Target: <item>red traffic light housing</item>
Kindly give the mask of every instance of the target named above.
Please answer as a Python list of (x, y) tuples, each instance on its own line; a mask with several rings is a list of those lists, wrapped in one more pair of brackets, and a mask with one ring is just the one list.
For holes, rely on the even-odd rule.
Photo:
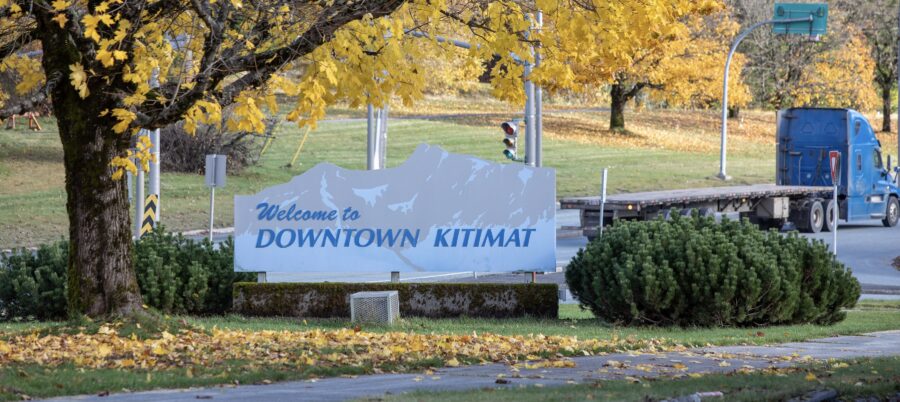
[(501, 127), (504, 132), (504, 137), (502, 141), (506, 148), (503, 153), (509, 160), (517, 160), (517, 134), (519, 121), (515, 120), (511, 120), (501, 124)]
[(512, 120), (514, 121), (508, 121), (501, 124), (501, 127), (506, 135), (509, 136), (517, 136), (518, 125), (518, 121)]

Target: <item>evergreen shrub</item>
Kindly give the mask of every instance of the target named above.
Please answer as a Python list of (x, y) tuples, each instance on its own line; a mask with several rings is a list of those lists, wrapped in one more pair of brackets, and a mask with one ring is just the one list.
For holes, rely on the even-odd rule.
[(232, 303), (232, 284), (238, 281), (255, 281), (255, 273), (235, 273), (233, 267), (233, 256), (234, 248), (231, 238), (215, 246), (207, 238), (200, 241), (188, 239), (179, 234), (170, 234), (160, 227), (135, 242), (134, 261), (139, 286), (146, 304), (162, 311), (171, 313), (206, 314), (219, 314), (230, 310)]
[[(138, 282), (145, 304), (166, 313), (189, 314), (218, 314), (230, 311), (232, 304), (233, 282), (256, 281), (253, 273), (235, 273), (233, 269), (233, 243), (230, 239), (215, 246), (207, 240), (195, 241), (166, 232), (161, 226), (134, 244), (133, 260)], [(68, 241), (60, 241), (47, 245), (43, 245), (36, 251), (21, 249), (0, 257), (0, 321), (11, 320), (44, 320), (61, 319), (67, 316), (66, 288), (67, 284)]]
[(11, 254), (0, 254), (0, 321), (18, 319), (35, 320), (47, 320), (65, 318), (67, 309), (66, 290), (66, 274), (68, 259), (68, 242), (60, 241), (47, 245), (43, 245), (36, 251), (23, 249), (13, 250)]
[(796, 233), (782, 234), (775, 231), (763, 232), (746, 220), (717, 222), (711, 217), (700, 217), (696, 212), (686, 218), (673, 213), (672, 219), (637, 222), (619, 221), (577, 253), (566, 269), (566, 280), (571, 291), (584, 307), (601, 319), (626, 325), (733, 326), (751, 326), (806, 323), (832, 324), (845, 319), (844, 308), (853, 308), (860, 294), (860, 286), (847, 267), (837, 261), (822, 241), (810, 241)]

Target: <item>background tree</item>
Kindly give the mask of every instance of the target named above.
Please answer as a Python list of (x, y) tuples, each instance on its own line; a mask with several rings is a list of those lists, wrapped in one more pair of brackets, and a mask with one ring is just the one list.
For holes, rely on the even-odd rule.
[[(535, 77), (547, 85), (574, 86), (574, 75), (570, 62), (583, 60), (604, 67), (589, 74), (611, 78), (610, 71), (618, 71), (636, 49), (653, 40), (673, 12), (680, 17), (698, 9), (693, 1), (623, 0), (613, 4), (605, 2), (512, 1), (456, 2), (381, 0), (375, 1), (225, 0), (0, 0), (0, 59), (17, 61), (30, 46), (40, 51), (40, 68), (36, 74), (25, 74), (24, 63), (10, 62), (29, 87), (51, 100), (63, 148), (69, 224), (68, 300), (70, 313), (97, 316), (131, 315), (143, 308), (131, 262), (131, 238), (126, 185), (121, 179), (126, 170), (146, 169), (151, 157), (146, 139), (133, 140), (139, 128), (159, 128), (182, 120), (186, 131), (222, 121), (222, 107), (233, 107), (225, 125), (232, 131), (264, 132), (264, 112), (275, 113), (282, 107), (275, 98), (276, 92), (294, 100), (287, 108), (287, 119), (302, 125), (314, 125), (329, 105), (342, 100), (354, 106), (382, 103), (394, 96), (409, 104), (422, 96), (427, 71), (420, 66), (429, 45), (436, 45), (436, 35), (469, 36), (475, 45), (467, 56), (477, 61), (496, 60), (491, 79), (494, 95), (516, 102), (522, 102), (522, 67), (515, 59), (531, 60), (530, 43), (543, 40), (546, 61)], [(536, 6), (544, 9), (548, 24), (542, 32), (525, 38), (530, 22), (522, 16)], [(409, 37), (409, 30), (422, 31), (431, 41)], [(18, 105), (5, 105), (0, 117), (7, 117)], [(157, 89), (148, 84), (154, 76), (160, 82)], [(631, 36), (621, 36), (626, 26)]]
[[(648, 2), (648, 7), (658, 7), (667, 11), (662, 17), (646, 24), (634, 23), (625, 15), (614, 21), (606, 21), (601, 17), (589, 17), (609, 30), (611, 34), (595, 36), (579, 35), (585, 38), (577, 43), (594, 40), (607, 42), (613, 35), (627, 49), (624, 54), (598, 57), (580, 57), (570, 61), (574, 75), (573, 80), (579, 84), (574, 89), (590, 88), (592, 84), (608, 83), (610, 93), (610, 129), (625, 129), (624, 109), (627, 102), (646, 89), (652, 90), (656, 99), (677, 104), (709, 105), (709, 95), (717, 93), (721, 95), (721, 88), (710, 92), (710, 84), (720, 83), (730, 39), (737, 28), (719, 2), (686, 2)], [(738, 105), (746, 103), (749, 94), (741, 82), (740, 71), (743, 60), (739, 55), (732, 66), (731, 101)], [(614, 3), (592, 8), (599, 12), (607, 8), (615, 8)], [(610, 64), (608, 60), (622, 57), (619, 63)], [(595, 48), (604, 47), (598, 43)]]
[(865, 38), (870, 48), (871, 58), (874, 62), (874, 81), (881, 95), (882, 115), (882, 131), (889, 132), (891, 128), (891, 98), (892, 90), (897, 83), (897, 54), (898, 24), (896, 11), (898, 7), (898, 0), (871, 0), (862, 2), (845, 0), (835, 2), (834, 6), (844, 10), (846, 19), (844, 23), (854, 26)]
[[(847, 2), (846, 6), (839, 3), (830, 4), (829, 13), (828, 32), (815, 42), (802, 35), (775, 35), (770, 28), (761, 28), (755, 31), (743, 42), (740, 49), (748, 58), (743, 72), (745, 81), (751, 89), (756, 106), (774, 109), (804, 106), (854, 107), (868, 110), (873, 107), (872, 98), (874, 94), (871, 71), (867, 66), (871, 64), (871, 57), (865, 41), (859, 41), (859, 33), (848, 22), (847, 13), (850, 8), (858, 6), (860, 2)], [(771, 19), (774, 12), (774, 0), (725, 0), (743, 29), (757, 22)]]

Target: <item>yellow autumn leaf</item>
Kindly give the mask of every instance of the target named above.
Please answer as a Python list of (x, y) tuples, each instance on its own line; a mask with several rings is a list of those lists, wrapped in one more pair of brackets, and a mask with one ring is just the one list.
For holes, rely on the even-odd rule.
[(447, 365), (451, 367), (456, 367), (460, 365), (460, 363), (456, 358), (452, 358), (446, 362)]
[(168, 351), (162, 347), (158, 345), (152, 348), (151, 353), (158, 356), (165, 355), (169, 352)]
[(80, 97), (85, 98), (90, 94), (87, 84), (87, 75), (85, 72), (81, 63), (76, 63), (69, 66), (71, 72), (70, 75), (70, 81), (73, 87), (77, 90)]
[(815, 381), (817, 380), (817, 376), (811, 372), (809, 372), (805, 377), (806, 380), (809, 381)]
[(82, 19), (82, 23), (84, 26), (84, 37), (90, 38), (99, 43), (101, 39), (97, 31), (98, 25), (102, 22), (105, 26), (110, 26), (115, 22), (109, 14), (102, 14), (98, 15), (86, 14)]
[(69, 7), (71, 4), (69, 1), (65, 0), (56, 0), (51, 3), (51, 5), (55, 11), (62, 11)]
[(101, 49), (96, 52), (95, 60), (101, 61), (104, 67), (110, 67), (114, 65), (115, 61), (114, 56), (113, 58), (113, 53), (106, 49)]
[(112, 115), (118, 119), (118, 123), (117, 123), (112, 127), (114, 132), (120, 134), (124, 133), (127, 130), (131, 123), (136, 117), (135, 113), (132, 112), (126, 109), (117, 108), (112, 110)]
[(65, 26), (68, 21), (68, 17), (64, 14), (61, 13), (56, 15), (51, 19), (54, 21), (58, 23), (60, 28), (65, 28)]

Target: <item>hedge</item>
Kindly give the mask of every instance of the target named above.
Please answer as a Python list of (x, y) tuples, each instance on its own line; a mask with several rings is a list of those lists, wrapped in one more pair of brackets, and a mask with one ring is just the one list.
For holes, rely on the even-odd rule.
[(795, 233), (783, 234), (776, 231), (763, 232), (746, 220), (716, 222), (714, 218), (694, 215), (685, 217), (674, 214), (670, 222), (662, 219), (645, 222), (618, 222), (574, 257), (566, 271), (566, 280), (575, 297), (598, 317), (611, 322), (634, 325), (723, 326), (752, 326), (809, 323), (832, 324), (846, 317), (843, 309), (853, 307), (860, 295), (860, 285), (848, 268), (838, 261), (821, 241), (811, 241)]
[[(166, 313), (189, 314), (220, 314), (231, 310), (232, 283), (253, 280), (256, 275), (249, 273), (236, 273), (233, 269), (233, 242), (229, 239), (215, 246), (207, 240), (195, 241), (169, 233), (160, 227), (134, 244), (133, 259), (136, 276), (145, 304)], [(63, 240), (39, 247), (36, 252), (22, 248), (0, 256), (0, 321), (11, 320), (41, 320), (62, 319), (67, 316), (66, 292), (69, 243)]]
[(34, 252), (27, 250), (17, 250), (8, 255), (0, 255), (0, 321), (18, 319), (35, 320), (47, 320), (65, 317), (67, 304), (66, 295), (66, 273), (68, 261), (68, 242), (57, 242), (52, 244), (42, 245)]
[(527, 316), (545, 318), (556, 318), (558, 313), (558, 287), (554, 284), (513, 284), (418, 283), (235, 283), (234, 288), (234, 311), (239, 314), (251, 316), (283, 316), (329, 318), (350, 316), (350, 295), (357, 292), (397, 290), (399, 294), (401, 317), (408, 316), (436, 318), (461, 317), (507, 318)]

